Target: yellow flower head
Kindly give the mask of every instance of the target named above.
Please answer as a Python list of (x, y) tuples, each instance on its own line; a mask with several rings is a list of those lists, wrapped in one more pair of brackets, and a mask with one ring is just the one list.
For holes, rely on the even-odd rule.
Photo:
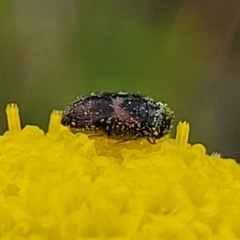
[(21, 130), (17, 105), (11, 104), (7, 108), (7, 114), (9, 131), (0, 137), (0, 239), (61, 240), (105, 239), (124, 240), (144, 240), (171, 239), (178, 240), (213, 239), (217, 240), (234, 239), (240, 239), (240, 166), (232, 159), (222, 159), (218, 154), (208, 156), (204, 146), (200, 144), (192, 145), (188, 143), (189, 123), (178, 123), (176, 138), (162, 137), (156, 145), (151, 145), (145, 139), (118, 144), (114, 141), (104, 138), (89, 139), (86, 135), (80, 133), (74, 134), (64, 127), (60, 125), (61, 111), (53, 111), (50, 118), (49, 129), (46, 134), (36, 126), (27, 126)]

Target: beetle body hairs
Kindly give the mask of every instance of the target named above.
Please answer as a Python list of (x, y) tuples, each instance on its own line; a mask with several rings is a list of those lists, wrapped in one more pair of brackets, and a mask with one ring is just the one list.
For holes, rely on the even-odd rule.
[(146, 138), (150, 143), (155, 144), (157, 139), (159, 139), (169, 133), (174, 118), (174, 114), (167, 104), (161, 102), (140, 94), (118, 92), (120, 93), (108, 92), (103, 92), (97, 94), (93, 93), (78, 99), (68, 106), (66, 107), (61, 121), (62, 125), (67, 126), (75, 130), (87, 133), (92, 133), (98, 135), (106, 135), (121, 142), (142, 138)]

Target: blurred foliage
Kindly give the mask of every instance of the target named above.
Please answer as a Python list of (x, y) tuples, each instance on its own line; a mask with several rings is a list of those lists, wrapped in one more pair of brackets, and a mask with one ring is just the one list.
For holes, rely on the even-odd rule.
[[(199, 1), (195, 0), (191, 1), (168, 0), (118, 1), (107, 0), (93, 1), (72, 0), (48, 1), (8, 1), (0, 1), (0, 108), (3, 113), (7, 103), (16, 102), (20, 106), (23, 124), (36, 124), (46, 129), (49, 114), (53, 108), (62, 109), (79, 95), (87, 94), (94, 91), (127, 91), (140, 92), (167, 103), (175, 110), (177, 123), (180, 119), (190, 121), (192, 128), (191, 142), (204, 142), (208, 147), (209, 151), (219, 151), (225, 154), (240, 158), (238, 147), (240, 142), (240, 133), (236, 136), (236, 127), (240, 117), (239, 113), (234, 115), (234, 120), (228, 118), (234, 111), (240, 91), (239, 80), (239, 62), (240, 30), (239, 25), (240, 7), (238, 1), (232, 0), (227, 2), (222, 0), (207, 3), (207, 0)], [(0, 115), (0, 131), (4, 132), (6, 128), (6, 120), (4, 114)], [(228, 84), (223, 77), (231, 72), (231, 76)], [(222, 111), (223, 94), (226, 99), (224, 108), (230, 111)], [(232, 91), (239, 91), (233, 96)], [(230, 131), (229, 125), (233, 126)]]

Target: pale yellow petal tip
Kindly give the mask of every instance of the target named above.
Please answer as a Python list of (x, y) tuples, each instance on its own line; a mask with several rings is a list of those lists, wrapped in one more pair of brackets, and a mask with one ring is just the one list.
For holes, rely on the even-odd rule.
[(216, 152), (212, 152), (210, 156), (213, 158), (221, 158), (221, 153)]
[(8, 128), (11, 133), (17, 133), (21, 131), (21, 125), (19, 113), (19, 109), (16, 103), (11, 103), (7, 105), (6, 110), (7, 120)]
[(62, 113), (64, 113), (60, 110), (53, 110), (50, 116), (49, 124), (48, 129), (48, 133), (51, 134), (56, 135), (60, 132), (67, 129), (69, 128), (63, 126), (61, 123)]
[(179, 122), (177, 126), (176, 141), (176, 145), (180, 148), (185, 148), (188, 142), (190, 130), (190, 126), (188, 122), (184, 121), (186, 122)]

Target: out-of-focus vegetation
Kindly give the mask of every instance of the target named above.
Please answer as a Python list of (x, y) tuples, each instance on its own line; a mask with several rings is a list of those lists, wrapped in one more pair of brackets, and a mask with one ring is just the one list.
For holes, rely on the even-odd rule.
[(118, 1), (106, 0), (92, 1), (72, 0), (26, 1), (10, 1), (2, 0), (0, 4), (0, 111), (0, 131), (4, 132), (6, 128), (6, 121), (4, 111), (6, 104), (10, 102), (16, 102), (20, 106), (23, 124), (37, 124), (43, 128), (47, 127), (48, 115), (53, 108), (62, 109), (79, 95), (87, 94), (93, 91), (139, 91), (168, 103), (175, 110), (176, 122), (181, 119), (191, 122), (192, 129), (191, 142), (204, 142), (210, 151), (220, 151), (225, 156), (232, 156), (240, 159), (240, 112), (239, 108), (240, 92), (240, 0), (191, 1), (167, 0)]

